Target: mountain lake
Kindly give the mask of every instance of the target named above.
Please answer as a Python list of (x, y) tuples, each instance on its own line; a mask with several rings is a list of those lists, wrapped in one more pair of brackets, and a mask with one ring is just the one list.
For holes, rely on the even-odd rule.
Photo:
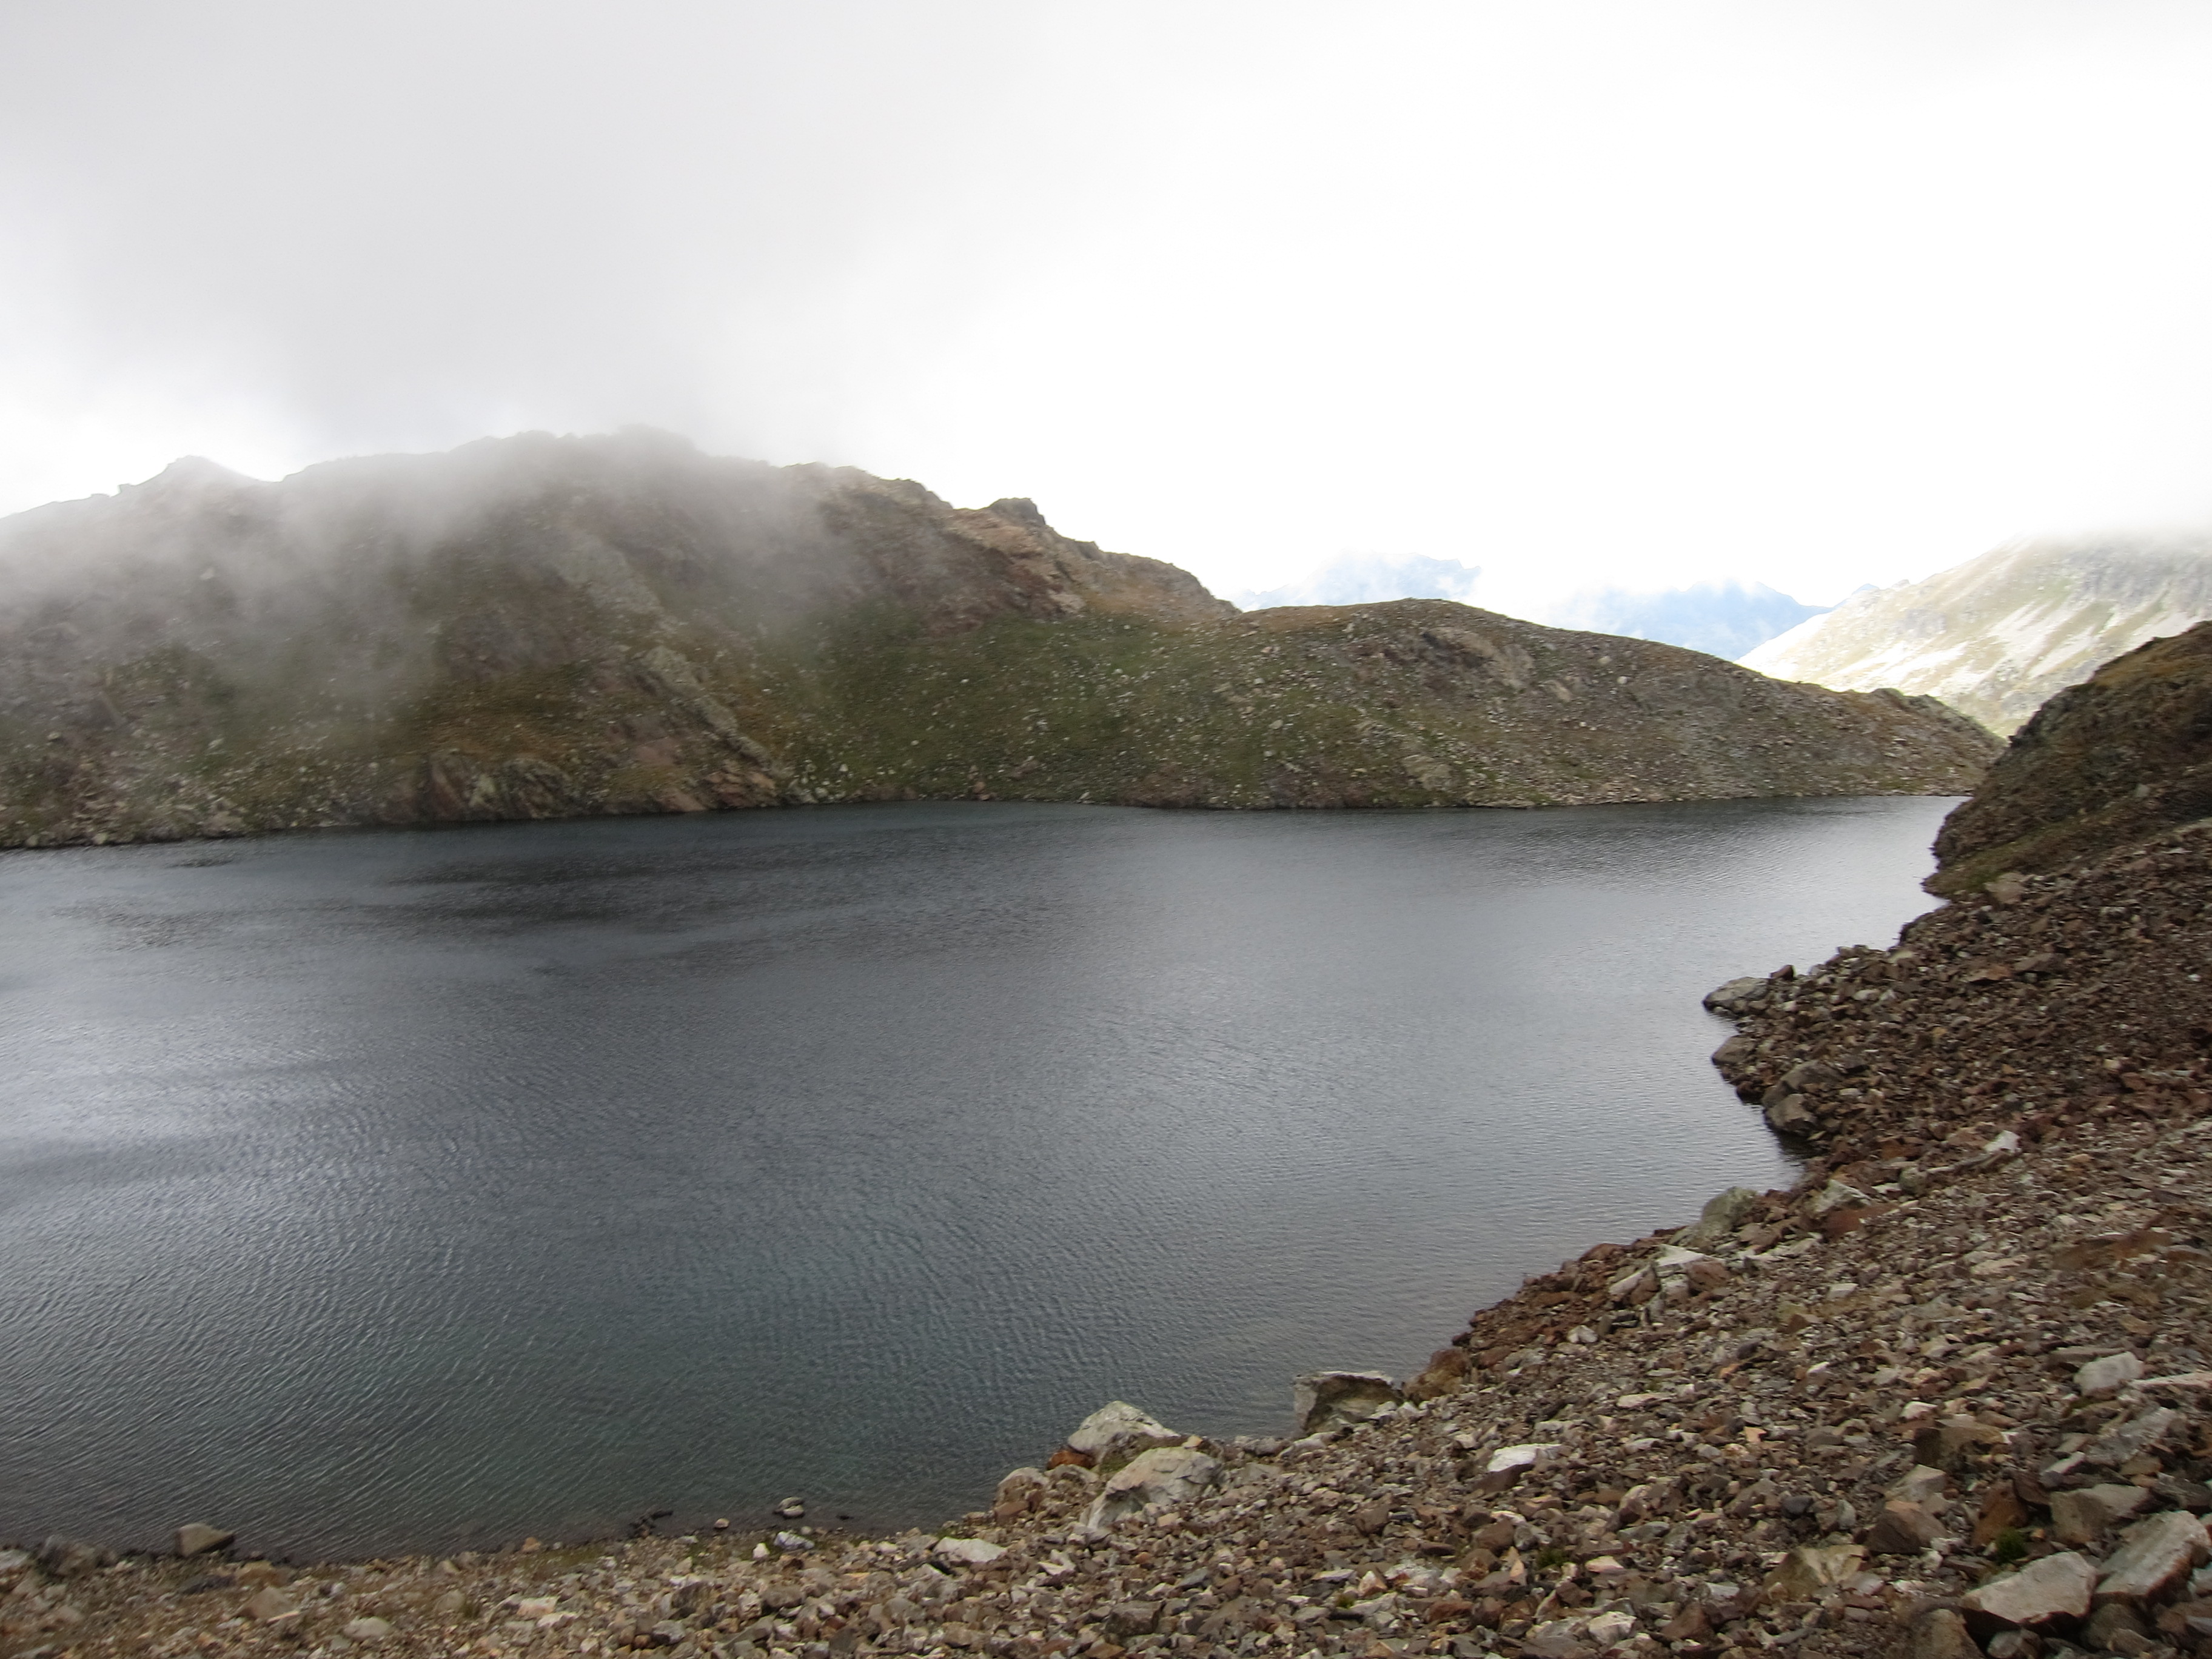
[(949, 1522), (1116, 1396), (1206, 1435), (1286, 1432), (1292, 1374), (1324, 1366), (1415, 1372), (1474, 1310), (1592, 1243), (1688, 1222), (1717, 1190), (1787, 1182), (1792, 1158), (1706, 1061), (1729, 1029), (1698, 1006), (1715, 983), (1893, 936), (1933, 902), (1917, 888), (1947, 799), (1883, 798), (1493, 811), (1224, 814), (986, 803), (849, 807), (16, 853), (0, 866), (0, 1540), (70, 1535), (149, 1548), (187, 1519), (238, 1528), (241, 1550), (326, 1558), (606, 1535), (658, 1510), (661, 1529), (766, 1526), (779, 1498), (803, 1496), (809, 1525), (879, 1529)]

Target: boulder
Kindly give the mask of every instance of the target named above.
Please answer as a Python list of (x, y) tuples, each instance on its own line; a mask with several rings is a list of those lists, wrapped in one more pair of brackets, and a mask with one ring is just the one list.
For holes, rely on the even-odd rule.
[(1202, 1495), (1221, 1477), (1222, 1463), (1196, 1449), (1176, 1446), (1147, 1449), (1109, 1479), (1085, 1518), (1085, 1527), (1092, 1533), (1102, 1531), (1128, 1515), (1188, 1502)]
[(1801, 1093), (1786, 1092), (1763, 1107), (1764, 1116), (1771, 1127), (1778, 1131), (1788, 1131), (1800, 1128), (1816, 1121), (1815, 1116), (1807, 1105)]
[(2034, 1627), (2058, 1619), (2080, 1619), (2088, 1613), (2098, 1575), (2093, 1564), (2077, 1553), (2065, 1552), (2038, 1559), (2019, 1571), (1978, 1587), (1960, 1599), (1966, 1610), (1998, 1626)]
[(2122, 1352), (2092, 1360), (2078, 1368), (2074, 1379), (2075, 1390), (2084, 1396), (2094, 1398), (2110, 1397), (2128, 1383), (2135, 1381), (2145, 1374), (2142, 1361), (2132, 1352)]
[(1913, 1449), (1917, 1463), (1948, 1469), (1960, 1469), (1980, 1452), (2004, 1444), (2003, 1431), (1972, 1418), (1957, 1414), (1922, 1428), (1915, 1436)]
[(1764, 999), (1768, 988), (1768, 981), (1764, 976), (1743, 976), (1730, 980), (1706, 994), (1703, 999), (1703, 1006), (1710, 1012), (1726, 1017), (1745, 1012), (1754, 1001)]
[(1766, 1583), (1767, 1595), (1777, 1601), (1816, 1601), (1822, 1593), (1858, 1572), (1867, 1551), (1856, 1544), (1826, 1547), (1803, 1546), (1789, 1551)]
[(1066, 1449), (1091, 1461), (1093, 1466), (1132, 1456), (1154, 1447), (1179, 1445), (1185, 1437), (1169, 1428), (1137, 1407), (1117, 1399), (1090, 1414), (1067, 1438)]
[(1904, 1649), (1907, 1659), (1978, 1659), (1982, 1650), (1973, 1640), (1961, 1615), (1954, 1608), (1942, 1607), (1927, 1609), (1911, 1620)]
[(88, 1543), (58, 1535), (47, 1537), (34, 1553), (39, 1565), (52, 1577), (71, 1578), (110, 1565), (115, 1559), (112, 1551)]
[(2092, 1544), (2116, 1522), (2136, 1513), (2149, 1498), (2150, 1493), (2135, 1486), (2102, 1485), (2052, 1492), (2050, 1502), (2054, 1535), (2063, 1543), (2077, 1545)]
[(180, 1525), (175, 1532), (175, 1550), (179, 1557), (188, 1557), (222, 1548), (234, 1541), (235, 1533), (202, 1523), (195, 1522)]
[(1692, 1250), (1708, 1250), (1724, 1242), (1760, 1201), (1760, 1194), (1750, 1188), (1737, 1186), (1728, 1188), (1705, 1202), (1698, 1222), (1676, 1235), (1674, 1243)]
[(1693, 1289), (1710, 1290), (1726, 1285), (1729, 1276), (1726, 1267), (1705, 1253), (1674, 1243), (1662, 1247), (1651, 1265), (1662, 1295), (1677, 1301), (1686, 1298)]
[(300, 1602), (286, 1589), (272, 1584), (262, 1587), (245, 1603), (244, 1612), (257, 1622), (271, 1623), (298, 1617), (301, 1610)]
[(944, 1537), (938, 1540), (932, 1553), (941, 1559), (976, 1566), (986, 1565), (1006, 1553), (1006, 1547), (982, 1540), (968, 1538)]
[(1939, 1522), (1918, 1504), (1900, 1499), (1887, 1502), (1866, 1535), (1866, 1547), (1876, 1555), (1907, 1555), (1921, 1553), (1942, 1536), (1943, 1530)]
[(1949, 1483), (1949, 1476), (1942, 1468), (1917, 1464), (1888, 1488), (1887, 1497), (1902, 1500), (1929, 1509), (1943, 1496)]
[(2112, 1601), (2096, 1609), (2082, 1626), (2079, 1638), (2094, 1652), (2118, 1651), (2125, 1653), (2146, 1644), (2147, 1631), (2142, 1620), (2124, 1602)]
[(1562, 1449), (1561, 1443), (1529, 1443), (1504, 1447), (1493, 1453), (1486, 1465), (1486, 1475), (1495, 1475), (1517, 1473), (1548, 1462)]
[(2098, 1437), (2081, 1452), (2084, 1462), (2100, 1468), (2113, 1468), (2161, 1443), (2181, 1420), (2181, 1413), (2171, 1408), (2157, 1407), (2144, 1412)]
[(1108, 1635), (1121, 1641), (1151, 1632), (1158, 1624), (1163, 1604), (1156, 1601), (1126, 1601), (1113, 1604), (1108, 1609), (1103, 1621)]
[(1534, 1659), (1577, 1659), (1593, 1650), (1583, 1638), (1584, 1622), (1578, 1619), (1563, 1619), (1536, 1624), (1521, 1639), (1522, 1651)]
[(396, 1634), (395, 1627), (387, 1620), (377, 1616), (364, 1616), (349, 1620), (343, 1628), (343, 1634), (349, 1640), (358, 1644), (375, 1645), (391, 1638)]
[(1845, 1206), (1863, 1206), (1870, 1201), (1866, 1193), (1838, 1179), (1831, 1178), (1809, 1200), (1806, 1206), (1811, 1216), (1819, 1217)]
[(1782, 1079), (1783, 1085), (1793, 1091), (1801, 1091), (1810, 1087), (1827, 1087), (1841, 1085), (1844, 1080), (1844, 1073), (1822, 1060), (1809, 1060), (1792, 1067)]
[(1636, 1630), (1636, 1619), (1626, 1611), (1615, 1609), (1601, 1613), (1590, 1619), (1585, 1629), (1585, 1635), (1591, 1643), (1601, 1648), (1608, 1648), (1632, 1637)]
[(2152, 1598), (2179, 1584), (2192, 1567), (2205, 1561), (2212, 1548), (2204, 1522), (2185, 1511), (2165, 1511), (2130, 1526), (2122, 1535), (2120, 1546), (2106, 1562), (2094, 1589), (2095, 1599), (2136, 1601)]
[(1012, 1470), (1000, 1482), (994, 1494), (993, 1513), (999, 1520), (1013, 1520), (1048, 1500), (1053, 1483), (1042, 1470), (1026, 1466)]
[(1366, 1421), (1387, 1407), (1400, 1403), (1405, 1396), (1396, 1382), (1384, 1373), (1372, 1371), (1327, 1370), (1307, 1373), (1296, 1377), (1293, 1383), (1293, 1412), (1303, 1435), (1310, 1435), (1329, 1428)]

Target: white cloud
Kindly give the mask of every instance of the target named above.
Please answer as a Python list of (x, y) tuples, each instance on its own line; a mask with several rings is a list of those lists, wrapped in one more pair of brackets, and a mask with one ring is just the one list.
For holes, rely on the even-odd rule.
[(1029, 494), (1069, 532), (1184, 562), (1224, 589), (1276, 586), (1352, 546), (1480, 564), (1499, 583), (1656, 586), (1733, 574), (1817, 601), (1959, 561), (2014, 534), (2209, 520), (2211, 169), (2212, 19), (2194, 5), (1950, 0), (1913, 5), (1550, 0), (1524, 4), (814, 3), (81, 3), (0, 11), (0, 507), (111, 486), (191, 450), (261, 473), (365, 448), (441, 447), (492, 430), (665, 423), (715, 448), (908, 474), (960, 501)]

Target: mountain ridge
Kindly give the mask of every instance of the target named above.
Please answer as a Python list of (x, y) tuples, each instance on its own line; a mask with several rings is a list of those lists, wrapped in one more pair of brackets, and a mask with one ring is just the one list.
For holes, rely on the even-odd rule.
[(440, 455), (332, 461), (272, 484), (184, 462), (142, 485), (0, 520), (0, 845), (47, 845), (326, 826), (719, 809), (848, 800), (990, 797), (1230, 807), (1553, 804), (1797, 794), (1964, 792), (1996, 747), (1978, 728), (1928, 702), (1790, 685), (1676, 647), (1546, 629), (1442, 600), (1237, 612), (1177, 567), (1064, 537), (1025, 499), (954, 508), (920, 484), (847, 469), (712, 458), (661, 434), (487, 440)]

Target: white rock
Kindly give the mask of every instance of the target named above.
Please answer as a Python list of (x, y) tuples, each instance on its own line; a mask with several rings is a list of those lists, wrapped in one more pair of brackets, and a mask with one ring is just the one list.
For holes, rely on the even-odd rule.
[(364, 1616), (351, 1620), (343, 1627), (343, 1633), (349, 1640), (367, 1644), (377, 1644), (390, 1638), (396, 1633), (395, 1627), (381, 1617)]
[(932, 1553), (941, 1559), (975, 1565), (988, 1565), (1007, 1553), (1006, 1547), (982, 1540), (945, 1537), (939, 1539)]
[(1084, 1523), (1091, 1532), (1100, 1532), (1130, 1514), (1188, 1502), (1200, 1496), (1218, 1480), (1223, 1468), (1218, 1460), (1189, 1447), (1177, 1446), (1147, 1449), (1107, 1480)]
[(2010, 1626), (2032, 1626), (2060, 1617), (2077, 1619), (2087, 1614), (2097, 1579), (2097, 1570), (2087, 1559), (2072, 1551), (2042, 1558), (2014, 1573), (1981, 1586), (1961, 1597), (1963, 1606)]
[(2142, 1413), (2100, 1437), (2079, 1455), (2089, 1463), (2100, 1467), (2116, 1467), (2160, 1442), (2181, 1420), (2180, 1413), (2170, 1408), (2160, 1407)]
[(2079, 1367), (2073, 1380), (2077, 1393), (2087, 1397), (2108, 1397), (2142, 1376), (2144, 1370), (2142, 1361), (2132, 1352), (2121, 1352), (2092, 1360)]
[(1486, 1466), (1486, 1474), (1498, 1474), (1532, 1468), (1550, 1459), (1562, 1449), (1561, 1443), (1521, 1443), (1503, 1448), (1493, 1454)]
[(1590, 1620), (1583, 1632), (1589, 1640), (1601, 1648), (1609, 1647), (1627, 1639), (1636, 1632), (1636, 1620), (1627, 1612), (1614, 1610), (1599, 1613)]
[(2212, 1552), (2212, 1542), (2203, 1522), (2183, 1511), (2166, 1511), (2134, 1524), (2123, 1534), (2119, 1548), (2107, 1559), (2094, 1591), (2098, 1600), (2141, 1600), (2153, 1597), (2178, 1582), (2195, 1565), (2203, 1563)]
[(1116, 1400), (1092, 1413), (1067, 1438), (1068, 1448), (1096, 1458), (1115, 1453), (1143, 1450), (1152, 1446), (1179, 1444), (1183, 1437), (1133, 1405)]

